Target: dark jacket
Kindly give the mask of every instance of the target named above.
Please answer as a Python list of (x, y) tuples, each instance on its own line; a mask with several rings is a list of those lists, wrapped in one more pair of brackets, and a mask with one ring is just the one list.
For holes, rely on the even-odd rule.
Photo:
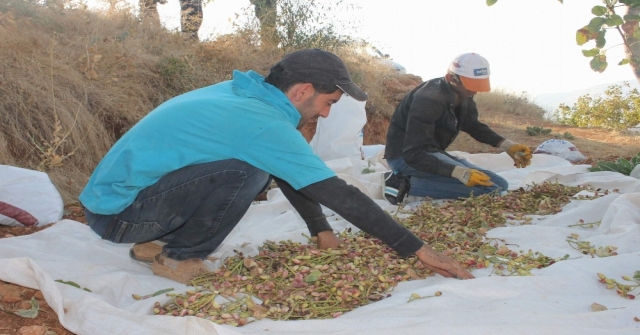
[(420, 171), (450, 177), (454, 166), (438, 159), (429, 153), (440, 152), (446, 154), (445, 150), (455, 139), (461, 130), (465, 132), (478, 141), (496, 147), (504, 139), (478, 120), (478, 112), (473, 98), (463, 98), (459, 106), (454, 106), (455, 94), (444, 78), (436, 78), (423, 83), (407, 94), (397, 107), (391, 119), (387, 134), (385, 153), (385, 158), (390, 159), (402, 157), (408, 165)]

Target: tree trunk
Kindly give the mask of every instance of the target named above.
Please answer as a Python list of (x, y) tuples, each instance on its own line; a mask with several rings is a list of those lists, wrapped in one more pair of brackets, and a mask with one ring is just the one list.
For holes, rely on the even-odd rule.
[(202, 23), (203, 19), (202, 4), (202, 0), (180, 0), (181, 10), (181, 32), (191, 38), (198, 40), (198, 32)]
[(261, 40), (264, 45), (277, 46), (279, 42), (277, 31), (277, 0), (250, 0), (250, 4), (254, 5), (255, 14), (260, 23)]
[[(626, 21), (622, 27), (625, 38), (627, 43), (626, 54), (630, 61), (630, 64), (633, 72), (639, 83), (640, 81), (640, 41), (633, 36), (634, 32), (639, 29), (639, 25), (638, 21)], [(640, 7), (631, 7), (627, 6), (627, 15), (640, 15)]]
[(143, 22), (151, 22), (152, 24), (160, 26), (161, 23), (157, 9), (157, 4), (159, 3), (163, 4), (166, 3), (166, 0), (139, 0), (140, 17)]

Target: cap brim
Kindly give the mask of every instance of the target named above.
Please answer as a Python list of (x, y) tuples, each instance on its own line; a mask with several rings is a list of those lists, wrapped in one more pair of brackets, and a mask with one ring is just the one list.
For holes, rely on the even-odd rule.
[(335, 85), (341, 90), (348, 95), (358, 101), (366, 101), (368, 98), (368, 94), (352, 82), (349, 82), (351, 83)]
[(470, 91), (477, 92), (487, 92), (491, 91), (489, 78), (475, 79), (463, 76), (459, 76), (464, 88)]

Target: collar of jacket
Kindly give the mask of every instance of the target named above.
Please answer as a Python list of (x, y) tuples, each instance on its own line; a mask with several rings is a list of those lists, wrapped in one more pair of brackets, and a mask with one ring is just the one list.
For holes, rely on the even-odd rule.
[(274, 86), (265, 82), (264, 77), (254, 71), (250, 70), (244, 73), (235, 69), (233, 73), (232, 88), (234, 93), (238, 96), (257, 99), (262, 101), (272, 106), (281, 112), (293, 125), (297, 126), (301, 118), (301, 116), (297, 109), (293, 106), (288, 98), (284, 93)]
[[(451, 87), (451, 85), (444, 77), (440, 77), (442, 78), (437, 78), (441, 80), (441, 81), (440, 85), (444, 94), (445, 94), (447, 104), (454, 107), (456, 98), (458, 96), (455, 92)], [(469, 97), (465, 98), (461, 98), (460, 101), (461, 105), (465, 99), (467, 103), (467, 105), (469, 101), (473, 99), (473, 97)]]

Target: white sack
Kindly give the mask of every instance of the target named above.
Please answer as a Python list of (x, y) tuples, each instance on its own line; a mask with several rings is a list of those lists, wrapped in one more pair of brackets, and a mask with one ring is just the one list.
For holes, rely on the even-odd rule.
[(57, 222), (62, 218), (63, 212), (63, 201), (59, 193), (55, 187), (51, 182), (47, 174), (42, 172), (5, 165), (0, 165), (0, 224), (12, 226), (42, 226)]
[(582, 161), (586, 159), (572, 143), (564, 140), (556, 139), (551, 139), (544, 142), (538, 146), (534, 152), (536, 154), (547, 154), (556, 156), (564, 158), (572, 162), (577, 162)]
[(347, 95), (343, 95), (338, 102), (332, 105), (328, 118), (319, 118), (317, 123), (316, 132), (310, 143), (314, 151), (323, 161), (327, 161), (347, 157), (362, 157), (362, 130), (367, 121), (365, 107), (366, 102), (360, 102)]

